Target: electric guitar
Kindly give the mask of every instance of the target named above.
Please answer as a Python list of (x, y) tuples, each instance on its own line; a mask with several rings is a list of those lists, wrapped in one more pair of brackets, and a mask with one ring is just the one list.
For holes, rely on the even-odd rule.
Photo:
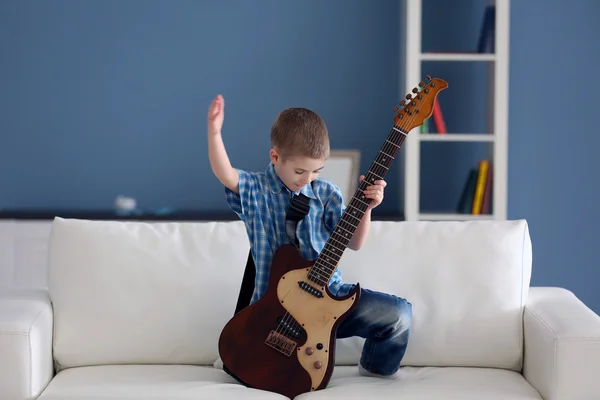
[(329, 291), (328, 284), (346, 247), (365, 212), (370, 200), (364, 196), (363, 191), (370, 183), (384, 178), (409, 132), (431, 116), (435, 99), (441, 90), (448, 87), (447, 81), (427, 76), (427, 83), (421, 82), (395, 108), (394, 124), (364, 179), (360, 184), (329, 239), (316, 260), (305, 260), (293, 245), (282, 245), (275, 253), (272, 261), (267, 291), (262, 298), (238, 312), (224, 327), (219, 338), (219, 351), (224, 370), (245, 386), (278, 393), (291, 398), (306, 392), (324, 389), (328, 384), (334, 368), (336, 335), (339, 325), (354, 309), (358, 303), (360, 295), (360, 284), (356, 285), (353, 291), (345, 296), (336, 297)]

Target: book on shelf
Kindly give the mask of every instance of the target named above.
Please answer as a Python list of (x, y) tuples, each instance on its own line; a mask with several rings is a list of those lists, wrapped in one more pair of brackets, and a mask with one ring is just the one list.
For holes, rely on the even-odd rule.
[(432, 133), (429, 126), (429, 121), (432, 120), (435, 126), (435, 132), (438, 134), (446, 134), (447, 132), (446, 124), (443, 115), (439, 101), (437, 96), (434, 101), (434, 105), (433, 110), (431, 117), (425, 120), (423, 124), (420, 128), (420, 134), (428, 134)]
[(429, 119), (426, 119), (420, 127), (420, 133), (423, 134), (428, 134), (429, 132)]
[(491, 214), (491, 196), (493, 185), (493, 167), (489, 160), (484, 159), (479, 162), (478, 167), (471, 168), (468, 173), (457, 208), (457, 212), (461, 214), (470, 214), (474, 215), (487, 214)]
[(495, 29), (496, 11), (494, 5), (489, 5), (485, 8), (480, 34), (477, 45), (477, 51), (480, 53), (495, 53)]

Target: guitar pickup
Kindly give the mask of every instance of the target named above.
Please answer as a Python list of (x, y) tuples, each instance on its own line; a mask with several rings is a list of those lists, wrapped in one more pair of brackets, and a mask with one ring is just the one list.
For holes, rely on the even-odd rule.
[(322, 298), (323, 297), (323, 293), (322, 292), (311, 285), (303, 281), (299, 281), (298, 283), (300, 288), (312, 295), (318, 298)]

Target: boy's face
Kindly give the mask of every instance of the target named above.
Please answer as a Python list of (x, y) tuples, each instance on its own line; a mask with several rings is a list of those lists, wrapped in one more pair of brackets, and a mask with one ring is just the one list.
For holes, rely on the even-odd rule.
[(300, 156), (282, 158), (275, 150), (271, 150), (271, 161), (273, 162), (276, 173), (284, 184), (293, 192), (299, 192), (305, 186), (317, 178), (325, 163), (325, 159), (317, 159)]

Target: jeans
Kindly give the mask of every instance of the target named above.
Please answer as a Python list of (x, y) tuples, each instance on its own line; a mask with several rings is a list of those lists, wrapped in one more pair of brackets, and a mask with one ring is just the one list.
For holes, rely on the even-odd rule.
[(360, 361), (363, 368), (372, 373), (387, 376), (394, 374), (399, 368), (407, 348), (412, 317), (412, 304), (403, 298), (388, 294), (361, 288), (361, 296), (356, 307), (340, 325), (337, 331), (337, 338), (343, 338), (358, 336), (366, 339), (364, 344)]

